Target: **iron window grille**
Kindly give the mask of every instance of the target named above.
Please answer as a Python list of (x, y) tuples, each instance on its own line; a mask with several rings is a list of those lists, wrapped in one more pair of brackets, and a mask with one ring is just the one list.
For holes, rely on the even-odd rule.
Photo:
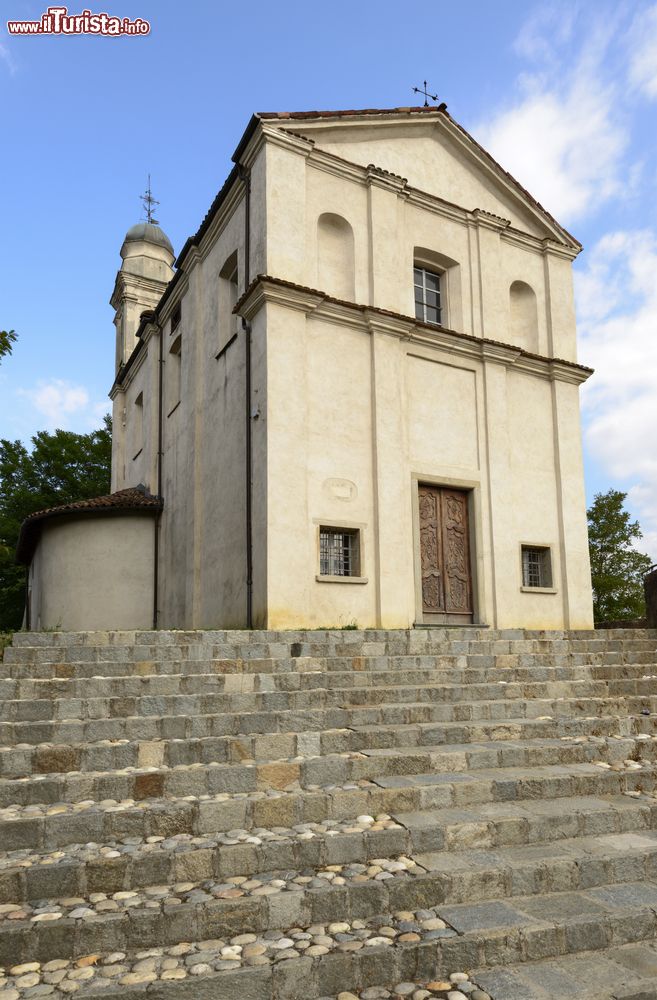
[(414, 267), (415, 317), (425, 322), (440, 325), (442, 312), (441, 305), (441, 290), (440, 286), (441, 280), (440, 275), (420, 267)]
[(359, 540), (358, 531), (338, 528), (320, 527), (320, 576), (341, 576), (346, 577), (359, 575)]
[(552, 576), (550, 554), (549, 548), (522, 546), (522, 562), (523, 586), (530, 588), (552, 588)]

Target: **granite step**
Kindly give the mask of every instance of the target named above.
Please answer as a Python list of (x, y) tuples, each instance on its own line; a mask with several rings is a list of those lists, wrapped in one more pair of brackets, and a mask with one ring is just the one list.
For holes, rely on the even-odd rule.
[[(116, 770), (52, 773), (0, 779), (0, 818), (11, 818), (15, 812), (56, 809), (86, 801), (118, 801), (214, 795), (220, 792), (258, 792), (330, 789), (350, 783), (396, 789), (435, 785), (434, 795), (444, 804), (515, 798), (577, 794), (613, 787), (623, 790), (648, 787), (655, 772), (655, 741), (618, 740), (600, 745), (597, 741), (568, 749), (580, 751), (559, 754), (559, 745), (552, 748), (556, 763), (545, 763), (548, 751), (534, 753), (531, 746), (513, 746), (505, 752), (496, 747), (445, 752), (440, 746), (423, 749), (388, 750), (313, 756), (304, 758), (251, 760), (129, 767)], [(67, 755), (71, 748), (59, 748), (61, 760), (72, 760)]]
[(28, 879), (66, 879), (60, 891), (30, 891), (30, 898), (129, 888), (143, 885), (239, 875), (256, 876), (259, 872), (352, 862), (363, 862), (373, 857), (408, 856), (444, 851), (523, 846), (570, 838), (643, 831), (657, 828), (657, 800), (649, 795), (612, 794), (551, 799), (491, 802), (458, 808), (430, 807), (420, 810), (300, 823), (293, 827), (243, 828), (220, 833), (212, 823), (212, 813), (223, 814), (226, 801), (149, 800), (146, 808), (91, 808), (75, 815), (62, 814), (50, 816), (47, 825), (41, 816), (2, 823), (3, 843), (7, 846), (0, 856), (0, 894), (6, 903), (14, 900), (16, 882), (26, 870)]
[(517, 676), (522, 679), (588, 679), (594, 670), (604, 673), (602, 679), (615, 676), (615, 672), (653, 672), (657, 653), (643, 664), (623, 665), (621, 654), (613, 653), (602, 659), (596, 656), (548, 656), (525, 655), (511, 656), (475, 655), (443, 656), (421, 655), (354, 657), (293, 657), (282, 659), (229, 660), (216, 658), (200, 660), (98, 660), (80, 663), (0, 663), (0, 677), (3, 681), (18, 680), (62, 681), (71, 679), (112, 678), (116, 679), (149, 676), (167, 677), (173, 674), (185, 677), (212, 674), (219, 676), (234, 674), (245, 677), (255, 674), (265, 674), (281, 679), (287, 676), (324, 675), (328, 686), (343, 676), (350, 684), (350, 678), (367, 684), (370, 674), (423, 670), (440, 677), (457, 678), (465, 682), (495, 680), (500, 676)]
[[(127, 768), (175, 768), (183, 765), (269, 761), (297, 758), (331, 757), (335, 761), (335, 755), (352, 752), (381, 758), (389, 757), (398, 764), (398, 770), (385, 773), (407, 773), (412, 758), (418, 757), (420, 771), (425, 768), (459, 771), (488, 766), (532, 766), (536, 764), (579, 763), (601, 759), (612, 763), (622, 761), (634, 755), (641, 760), (653, 760), (657, 754), (657, 735), (599, 736), (585, 735), (547, 739), (494, 740), (472, 744), (414, 745), (394, 748), (367, 746), (361, 737), (358, 751), (352, 750), (353, 731), (345, 729), (310, 732), (244, 735), (202, 738), (149, 740), (103, 740), (92, 743), (0, 746), (0, 779), (13, 779), (80, 772), (79, 781), (86, 772), (122, 771)], [(336, 780), (343, 772), (326, 776)]]
[(606, 706), (626, 707), (629, 713), (657, 707), (657, 679), (627, 682), (629, 690), (613, 694), (606, 683), (596, 686), (591, 682), (550, 684), (543, 683), (511, 684), (503, 680), (483, 685), (432, 684), (341, 688), (318, 687), (302, 690), (248, 690), (248, 685), (236, 685), (234, 690), (187, 692), (110, 696), (7, 699), (0, 706), (0, 722), (53, 721), (99, 719), (120, 717), (187, 714), (198, 715), (232, 713), (287, 712), (303, 711), (314, 707), (339, 708), (349, 711), (401, 705), (440, 705), (447, 711), (454, 711), (456, 706), (472, 706), (472, 711), (484, 712), (483, 706), (504, 701), (526, 706), (529, 713), (534, 702), (542, 709), (563, 702), (567, 707), (579, 702), (601, 714)]
[[(263, 873), (261, 878), (234, 877), (224, 880), (215, 878), (147, 886), (137, 890), (125, 890), (7, 902), (0, 906), (0, 965), (29, 943), (29, 936), (39, 931), (41, 960), (76, 956), (90, 952), (102, 952), (110, 943), (114, 949), (128, 950), (138, 939), (141, 947), (176, 944), (191, 937), (224, 936), (242, 932), (255, 933), (336, 921), (368, 918), (378, 913), (407, 909), (412, 897), (427, 907), (429, 898), (438, 903), (443, 897), (439, 876), (432, 875), (418, 882), (417, 892), (411, 891), (414, 873), (425, 874), (409, 857), (375, 858), (365, 863)], [(84, 927), (82, 953), (79, 949), (77, 927)], [(47, 943), (50, 930), (53, 940)]]
[(319, 656), (228, 658), (209, 655), (192, 659), (156, 654), (154, 658), (145, 659), (130, 657), (127, 652), (116, 651), (112, 660), (104, 650), (95, 659), (67, 661), (63, 658), (37, 661), (28, 658), (26, 652), (9, 647), (5, 652), (5, 661), (0, 666), (0, 678), (5, 679), (42, 680), (93, 677), (125, 677), (149, 675), (167, 676), (171, 674), (194, 676), (200, 673), (229, 674), (267, 673), (276, 676), (288, 674), (323, 673), (329, 682), (335, 673), (350, 676), (368, 675), (374, 672), (419, 669), (449, 674), (460, 671), (469, 679), (476, 679), (476, 672), (517, 671), (536, 675), (539, 680), (556, 673), (572, 679), (602, 672), (603, 679), (615, 676), (614, 667), (629, 674), (653, 667), (657, 661), (657, 650), (651, 649), (631, 654), (615, 651), (602, 653), (580, 652), (495, 654), (490, 652), (472, 654), (449, 652), (426, 654), (410, 653), (349, 656)]
[(222, 673), (218, 672), (105, 676), (35, 679), (0, 679), (0, 697), (5, 701), (29, 700), (54, 702), (60, 699), (96, 699), (156, 697), (169, 695), (213, 693), (231, 695), (277, 692), (340, 692), (345, 699), (352, 690), (363, 698), (368, 691), (376, 698), (378, 690), (430, 688), (443, 691), (453, 700), (462, 692), (469, 694), (473, 691), (507, 688), (506, 697), (559, 696), (571, 692), (573, 696), (635, 695), (654, 692), (657, 674), (647, 674), (640, 669), (637, 676), (600, 679), (592, 678), (588, 667), (576, 668), (581, 672), (573, 677), (563, 668), (496, 668), (476, 670), (459, 668), (414, 668), (359, 671), (335, 671)]
[[(654, 905), (657, 868), (657, 835), (642, 840), (627, 835), (568, 842), (564, 845), (565, 857), (547, 845), (514, 854), (502, 852), (490, 859), (486, 870), (482, 857), (471, 852), (460, 856), (461, 866), (437, 864), (425, 871), (427, 858), (376, 858), (360, 864), (265, 873), (261, 878), (208, 879), (147, 886), (139, 890), (124, 890), (10, 902), (0, 906), (0, 963), (28, 950), (30, 936), (38, 931), (41, 961), (103, 951), (111, 941), (113, 949), (128, 950), (138, 940), (141, 947), (177, 944), (192, 937), (228, 937), (236, 933), (255, 933), (343, 921), (367, 920), (379, 914), (433, 910), (438, 918), (428, 917), (429, 925), (406, 926), (406, 932), (443, 931), (434, 938), (517, 926), (560, 916), (589, 915), (608, 900), (625, 906), (638, 902)], [(477, 904), (468, 901), (462, 884), (473, 861), (478, 863), (477, 877), (469, 878), (468, 888), (476, 893)], [(538, 853), (545, 848), (552, 867), (549, 871)], [(546, 911), (542, 913), (539, 900), (546, 897)], [(541, 897), (535, 893), (539, 882)]]
[[(383, 983), (390, 997), (447, 995), (450, 974), (462, 973), (464, 995), (502, 1000), (606, 996), (594, 974), (562, 994), (566, 965), (576, 960), (608, 969), (609, 996), (648, 987), (657, 976), (651, 957), (657, 930), (657, 631), (545, 633), (462, 628), (397, 631), (83, 633), (18, 636), (0, 669), (0, 960), (0, 1000), (69, 996), (202, 1000), (327, 1000), (349, 990), (361, 1000), (374, 1000), (371, 988)], [(624, 978), (622, 959), (631, 947), (636, 963)]]
[[(61, 995), (70, 992), (60, 984), (67, 982), (82, 984), (84, 998), (118, 997), (133, 999), (147, 994), (159, 998), (220, 998), (226, 1000), (312, 1000), (382, 983), (426, 983), (449, 977), (454, 969), (476, 970), (470, 980), (488, 988), (494, 1000), (537, 997), (538, 961), (557, 960), (554, 968), (586, 954), (593, 963), (631, 945), (649, 953), (657, 928), (657, 918), (649, 905), (657, 889), (654, 883), (596, 888), (586, 892), (545, 895), (546, 912), (536, 917), (535, 899), (515, 899), (513, 908), (505, 902), (483, 904), (477, 909), (449, 908), (460, 928), (426, 929), (423, 924), (434, 926), (442, 909), (385, 913), (363, 920), (287, 927), (277, 931), (233, 934), (223, 917), (215, 923), (210, 919), (196, 930), (195, 943), (142, 947), (157, 919), (155, 914), (142, 923), (135, 921), (132, 951), (90, 952), (86, 941), (90, 922), (80, 921), (75, 929), (74, 946), (83, 957), (81, 964), (63, 958), (47, 963), (48, 968), (28, 971), (18, 965), (9, 965), (8, 988), (20, 991), (54, 980)], [(40, 943), (44, 923), (32, 937), (16, 935), (16, 945), (8, 961), (28, 963), (35, 936)], [(43, 934), (43, 949), (57, 950), (57, 935), (48, 928)], [(566, 998), (564, 973), (559, 987), (554, 977), (551, 997)], [(68, 950), (72, 930), (59, 920), (58, 932)], [(518, 992), (509, 976), (527, 982), (527, 993)], [(617, 985), (637, 987), (637, 976)], [(107, 978), (112, 985), (101, 988), (95, 983)], [(499, 978), (500, 967), (508, 978)]]
[(87, 646), (101, 647), (145, 645), (170, 646), (202, 645), (228, 643), (239, 648), (275, 643), (289, 645), (302, 642), (338, 646), (380, 642), (393, 647), (435, 645), (458, 642), (494, 644), (503, 642), (530, 643), (539, 648), (570, 643), (581, 643), (592, 647), (629, 646), (635, 642), (657, 641), (657, 629), (563, 630), (499, 629), (469, 625), (458, 627), (419, 627), (393, 630), (379, 629), (245, 630), (143, 630), (68, 632), (17, 632), (13, 644), (18, 647)]
[(328, 707), (250, 711), (213, 711), (214, 695), (202, 696), (181, 696), (168, 699), (143, 699), (142, 710), (153, 709), (151, 714), (79, 719), (75, 718), (37, 721), (0, 722), (0, 743), (7, 745), (22, 743), (34, 744), (47, 742), (66, 743), (96, 742), (101, 739), (155, 739), (321, 730), (343, 728), (360, 729), (367, 726), (398, 726), (424, 723), (487, 722), (502, 724), (520, 719), (533, 720), (604, 718), (657, 713), (657, 696), (634, 698), (535, 699), (514, 701), (505, 699), (462, 703), (404, 702), (357, 706), (352, 708)]
[(34, 894), (34, 889), (60, 887), (62, 881), (24, 877), (15, 882), (15, 896), (0, 906), (0, 935), (21, 923), (26, 933), (35, 917), (44, 912), (58, 913), (58, 917), (41, 917), (37, 923), (65, 918), (82, 919), (143, 909), (174, 912), (179, 919), (181, 905), (199, 906), (220, 898), (228, 906), (253, 914), (259, 908), (258, 929), (274, 929), (294, 923), (361, 918), (389, 911), (452, 904), (472, 905), (472, 900), (488, 901), (532, 896), (654, 880), (657, 875), (657, 832), (645, 831), (639, 834), (608, 835), (484, 851), (441, 852), (384, 858), (259, 873), (252, 878), (233, 876), (222, 881), (212, 876), (203, 879), (110, 891), (48, 896)]
[[(104, 696), (82, 692), (77, 697), (66, 694), (50, 698), (32, 698), (6, 699), (0, 706), (0, 721), (27, 721), (70, 718), (101, 718), (109, 715), (132, 715), (173, 714), (180, 703), (186, 705), (191, 713), (207, 714), (208, 709), (219, 713), (232, 709), (236, 711), (271, 711), (303, 709), (315, 704), (325, 707), (358, 707), (390, 704), (435, 702), (454, 704), (516, 699), (537, 700), (607, 698), (610, 694), (607, 683), (581, 682), (551, 684), (543, 683), (511, 684), (502, 679), (486, 684), (425, 683), (418, 685), (403, 683), (398, 685), (327, 688), (320, 684), (300, 690), (268, 689), (266, 680), (261, 680), (258, 688), (236, 675), (229, 675), (241, 682), (225, 686), (210, 685), (210, 690), (201, 685), (197, 691), (171, 690), (173, 683), (163, 694), (142, 690), (134, 694), (121, 693)], [(641, 683), (642, 695), (655, 696), (656, 681), (646, 680)]]
[(130, 662), (223, 660), (228, 661), (328, 657), (333, 658), (354, 659), (390, 656), (521, 656), (539, 658), (578, 656), (640, 662), (639, 657), (657, 655), (657, 642), (655, 638), (606, 642), (595, 640), (495, 641), (490, 639), (461, 641), (454, 639), (440, 643), (423, 641), (413, 634), (410, 641), (379, 641), (365, 640), (348, 643), (292, 642), (288, 640), (272, 643), (252, 641), (246, 644), (202, 642), (181, 644), (154, 643), (137, 645), (68, 645), (30, 646), (12, 645), (5, 652), (5, 663), (59, 664), (63, 663), (78, 664), (102, 661)]
[[(567, 718), (548, 716), (528, 719), (482, 720), (459, 722), (396, 722), (392, 724), (373, 724), (345, 726), (343, 716), (338, 716), (340, 724), (321, 727), (314, 717), (315, 728), (311, 730), (298, 724), (296, 731), (307, 736), (313, 734), (325, 742), (326, 733), (344, 733), (347, 744), (340, 744), (340, 749), (350, 750), (449, 743), (460, 743), (574, 736), (630, 735), (635, 732), (651, 735), (657, 728), (657, 716), (591, 716)], [(57, 723), (21, 723), (18, 732), (11, 730), (12, 741), (4, 744), (23, 749), (44, 744), (74, 746), (79, 744), (106, 741), (149, 742), (161, 740), (188, 740), (227, 737), (277, 737), (286, 735), (284, 728), (268, 733), (264, 724), (257, 733), (224, 733), (224, 726), (213, 716), (191, 718), (183, 717), (96, 720), (86, 723), (73, 721)], [(230, 728), (239, 729), (236, 723)]]
[(512, 966), (499, 966), (495, 968), (475, 970), (470, 973), (470, 979), (497, 1000), (553, 1000), (569, 998), (576, 1000), (654, 1000), (657, 996), (657, 944), (646, 940), (638, 944), (625, 944), (599, 951), (589, 951)]

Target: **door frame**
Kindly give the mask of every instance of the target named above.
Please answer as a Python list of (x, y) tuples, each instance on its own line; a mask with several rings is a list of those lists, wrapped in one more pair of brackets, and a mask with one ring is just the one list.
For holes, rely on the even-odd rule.
[(484, 575), (483, 568), (483, 548), (481, 506), (481, 485), (479, 480), (465, 479), (459, 477), (430, 475), (413, 472), (411, 476), (411, 489), (412, 503), (414, 584), (415, 594), (415, 625), (449, 625), (458, 623), (438, 623), (433, 615), (426, 619), (423, 609), (420, 540), (419, 501), (419, 486), (424, 484), (448, 489), (460, 490), (467, 494), (469, 550), (472, 596), (472, 622), (462, 623), (460, 627), (484, 626), (482, 610), (485, 606), (483, 588)]

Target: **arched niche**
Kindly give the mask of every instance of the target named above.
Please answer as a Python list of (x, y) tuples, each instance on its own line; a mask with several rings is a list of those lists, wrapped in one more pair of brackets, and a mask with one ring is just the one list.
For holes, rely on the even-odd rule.
[(318, 218), (317, 229), (318, 281), (320, 289), (335, 297), (351, 301), (355, 301), (355, 261), (354, 236), (352, 228), (348, 221), (341, 216), (333, 213), (324, 213)]
[(458, 261), (439, 251), (427, 247), (415, 246), (413, 250), (413, 267), (427, 270), (440, 276), (441, 325), (456, 330), (463, 330), (463, 308), (461, 284), (461, 269)]
[(512, 283), (510, 287), (510, 330), (512, 343), (534, 353), (538, 353), (538, 318), (536, 294), (531, 286), (525, 282), (518, 280)]

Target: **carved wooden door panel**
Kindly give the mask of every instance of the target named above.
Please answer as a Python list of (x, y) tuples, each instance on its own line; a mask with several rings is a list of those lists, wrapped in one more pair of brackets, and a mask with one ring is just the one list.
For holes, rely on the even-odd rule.
[(467, 496), (466, 492), (421, 484), (419, 490), (420, 550), (422, 589), (422, 608), (425, 616), (447, 622), (472, 621), (472, 590), (470, 564)]
[(440, 491), (434, 487), (419, 485), (420, 542), (423, 610), (430, 613), (444, 611), (442, 535), (440, 519)]

